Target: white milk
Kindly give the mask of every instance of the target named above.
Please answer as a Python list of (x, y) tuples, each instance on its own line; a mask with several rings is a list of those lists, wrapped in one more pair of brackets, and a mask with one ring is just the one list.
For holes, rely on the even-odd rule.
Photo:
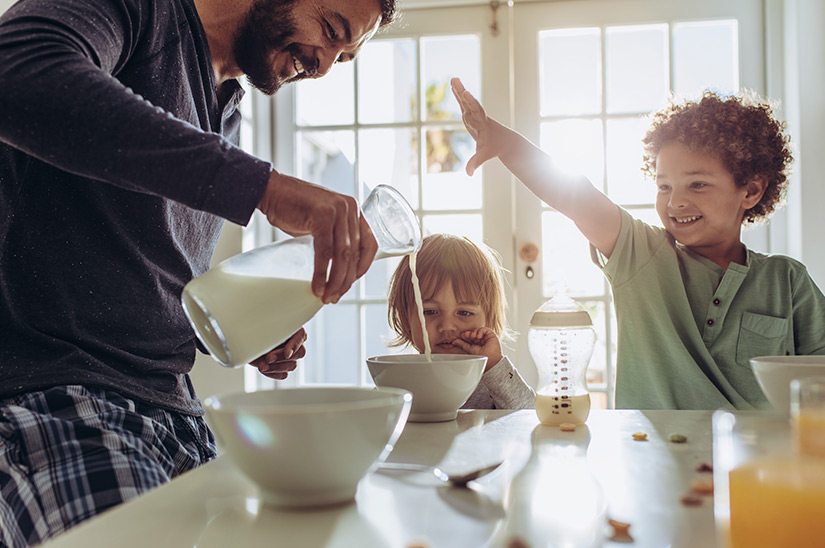
[(541, 423), (545, 425), (555, 426), (564, 423), (583, 425), (588, 417), (591, 405), (590, 394), (567, 396), (554, 396), (537, 394), (535, 401), (535, 406), (536, 412)]
[(425, 355), (428, 362), (432, 362), (431, 352), (431, 348), (428, 335), (424, 313), (423, 301), (420, 288), (419, 280), (416, 271), (416, 261), (417, 251), (410, 254), (410, 262), (411, 276), (418, 315), (419, 320), (422, 328), (425, 350)]
[[(184, 307), (201, 340), (217, 360), (228, 366), (241, 366), (259, 357), (285, 341), (315, 315), (323, 305), (322, 301), (312, 293), (310, 281), (241, 274), (217, 267), (192, 280), (183, 290)], [(209, 320), (210, 315), (224, 337), (218, 334)]]

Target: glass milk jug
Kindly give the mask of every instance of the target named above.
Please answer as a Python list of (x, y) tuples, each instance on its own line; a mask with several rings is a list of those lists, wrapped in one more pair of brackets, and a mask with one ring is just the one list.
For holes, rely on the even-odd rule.
[(591, 403), (586, 384), (586, 370), (595, 345), (595, 334), (589, 314), (583, 307), (562, 291), (539, 307), (532, 317), (528, 334), (528, 349), (538, 369), (538, 385), (535, 406), (539, 420), (546, 425), (559, 425), (563, 423), (583, 424), (588, 416)]
[[(189, 282), (184, 288), (182, 296), (183, 308), (198, 338), (218, 362), (227, 367), (241, 366), (261, 356), (285, 341), (315, 315), (324, 303), (310, 290), (314, 267), (313, 236), (301, 236), (272, 243), (229, 258)], [(362, 204), (362, 214), (373, 232), (379, 246), (375, 259), (412, 253), (421, 246), (420, 226), (412, 208), (398, 191), (386, 185), (377, 185)]]

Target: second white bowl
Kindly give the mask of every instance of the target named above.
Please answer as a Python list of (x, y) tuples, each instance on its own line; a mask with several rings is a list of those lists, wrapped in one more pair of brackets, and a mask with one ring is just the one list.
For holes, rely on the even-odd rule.
[(454, 420), (458, 410), (473, 393), (481, 379), (487, 360), (484, 356), (445, 354), (435, 354), (431, 356), (432, 360), (428, 362), (425, 355), (419, 354), (373, 356), (367, 360), (368, 368), (375, 384), (380, 387), (393, 387), (410, 391), (414, 395), (408, 422), (434, 422)]
[(825, 356), (821, 355), (802, 356), (796, 355), (792, 356), (767, 356), (757, 357), (750, 360), (751, 366), (759, 384), (771, 404), (779, 411), (786, 414), (790, 414), (790, 383), (793, 379), (797, 379), (818, 376), (825, 376)]

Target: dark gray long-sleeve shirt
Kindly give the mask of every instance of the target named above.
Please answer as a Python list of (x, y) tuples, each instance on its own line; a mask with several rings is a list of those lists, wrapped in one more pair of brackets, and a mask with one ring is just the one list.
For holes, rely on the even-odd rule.
[(267, 182), (272, 166), (237, 149), (240, 119), (237, 106), (243, 93), (236, 81), (228, 82), (230, 97), (224, 108), (219, 105), (207, 40), (192, 0), (21, 0), (0, 17), (0, 398), (59, 384), (90, 384), (113, 388), (135, 398), (170, 409), (197, 414), (202, 412), (188, 377), (195, 356), (195, 338), (179, 304), (182, 288), (190, 279), (206, 270), (224, 218), (243, 225), (250, 218)]

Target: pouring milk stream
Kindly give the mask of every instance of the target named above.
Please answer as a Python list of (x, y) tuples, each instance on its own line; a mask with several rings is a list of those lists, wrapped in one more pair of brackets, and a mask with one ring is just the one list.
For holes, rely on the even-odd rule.
[[(238, 367), (256, 359), (285, 341), (315, 315), (324, 303), (312, 293), (311, 282), (314, 266), (313, 240), (311, 236), (302, 236), (269, 244), (227, 259), (189, 282), (184, 288), (182, 296), (183, 308), (198, 338), (218, 362), (227, 367)], [(362, 214), (376, 237), (379, 247), (375, 259), (415, 253), (420, 247), (422, 238), (419, 223), (412, 208), (398, 191), (388, 185), (377, 185), (362, 204)]]

